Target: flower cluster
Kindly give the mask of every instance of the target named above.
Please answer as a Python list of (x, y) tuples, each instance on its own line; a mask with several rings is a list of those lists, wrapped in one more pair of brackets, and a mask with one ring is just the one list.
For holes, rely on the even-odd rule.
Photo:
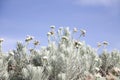
[[(78, 39), (79, 40), (74, 39), (72, 34), (70, 33), (74, 33), (73, 34), (78, 32), (78, 28), (74, 28), (72, 32), (70, 31), (68, 27), (66, 28), (59, 28), (58, 32), (56, 32), (55, 27), (54, 25), (50, 26), (50, 30), (47, 34), (48, 38), (48, 45), (44, 47), (40, 47), (40, 49), (39, 49), (35, 46), (37, 46), (41, 43), (37, 40), (36, 39), (35, 41), (33, 36), (27, 36), (25, 40), (26, 43), (28, 44), (32, 43), (34, 46), (32, 49), (31, 46), (26, 45), (20, 42), (17, 43), (17, 45), (16, 49), (12, 50), (9, 51), (7, 55), (3, 52), (0, 53), (0, 80), (120, 80), (120, 51), (116, 50), (109, 52), (104, 48), (103, 49), (102, 53), (100, 54), (97, 53), (96, 48), (92, 48), (92, 47), (88, 45), (84, 42)], [(110, 44), (106, 41), (102, 41), (104, 42), (99, 42), (97, 45), (97, 47), (106, 46)], [(84, 29), (80, 30), (80, 37), (84, 37), (86, 34), (86, 30), (82, 30)], [(5, 40), (1, 38), (0, 39), (0, 43), (1, 43)]]

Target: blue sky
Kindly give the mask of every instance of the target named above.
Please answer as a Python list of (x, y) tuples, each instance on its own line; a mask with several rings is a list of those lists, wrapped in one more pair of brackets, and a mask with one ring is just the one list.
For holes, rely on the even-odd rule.
[(26, 36), (27, 35), (31, 35), (35, 36), (36, 39), (40, 40), (42, 46), (43, 45), (47, 45), (47, 39), (46, 34), (48, 30), (49, 32), (49, 26), (54, 25), (55, 25), (57, 29), (60, 27), (65, 27), (69, 26), (71, 30), (72, 29), (75, 27), (79, 29), (84, 29), (87, 31), (86, 36), (85, 38), (81, 38), (86, 41), (86, 43), (92, 46), (92, 47), (96, 47), (97, 42), (106, 41), (108, 41), (110, 45), (107, 48), (110, 50), (115, 48), (120, 49), (120, 36), (119, 38), (120, 30), (120, 0), (0, 0), (0, 37), (4, 38), (5, 40), (5, 42), (3, 44), (3, 48), (5, 51), (10, 49), (15, 48), (16, 42), (19, 40), (25, 41), (24, 40)]

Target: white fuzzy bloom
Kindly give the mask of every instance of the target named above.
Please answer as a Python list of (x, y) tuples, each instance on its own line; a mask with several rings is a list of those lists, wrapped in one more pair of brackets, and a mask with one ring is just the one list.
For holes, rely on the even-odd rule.
[(62, 36), (63, 41), (64, 40), (68, 40), (68, 37), (64, 36)]
[(50, 36), (52, 34), (49, 32), (48, 31), (47, 36)]
[(106, 41), (103, 41), (103, 45), (106, 46), (110, 44)]
[(34, 45), (39, 45), (41, 43), (39, 41), (35, 40), (34, 43)]
[(50, 33), (51, 35), (55, 35), (53, 34), (56, 32), (52, 31)]
[(80, 46), (84, 45), (79, 41), (78, 40), (78, 45)]
[(99, 61), (99, 58), (95, 58), (95, 61)]
[(1, 43), (5, 40), (3, 38), (0, 38), (0, 43)]
[(50, 26), (51, 29), (55, 29), (55, 26), (53, 25)]
[(84, 36), (85, 36), (86, 32), (86, 30), (81, 29), (80, 32), (81, 30), (81, 35)]
[(34, 37), (32, 36), (27, 35), (26, 39), (24, 40), (27, 42), (31, 41), (31, 39), (32, 41)]
[(75, 41), (74, 44), (74, 45), (77, 49), (78, 47), (83, 45), (84, 44), (79, 41)]
[(97, 71), (101, 70), (97, 67), (94, 69)]
[(49, 57), (45, 56), (44, 55), (43, 60), (48, 60), (48, 58)]
[(13, 56), (14, 56), (14, 55), (13, 51), (10, 51), (9, 54)]
[(75, 29), (74, 27), (73, 32), (77, 32), (78, 31), (76, 27)]

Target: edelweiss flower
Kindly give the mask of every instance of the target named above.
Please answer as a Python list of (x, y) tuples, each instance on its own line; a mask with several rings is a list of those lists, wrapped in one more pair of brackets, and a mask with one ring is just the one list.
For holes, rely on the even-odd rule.
[(79, 40), (77, 44), (80, 46), (84, 45), (82, 44)]
[(39, 45), (41, 43), (39, 41), (35, 40), (34, 43), (34, 45)]
[(97, 47), (101, 47), (102, 45), (99, 41), (97, 44)]
[(97, 67), (95, 67), (95, 70), (98, 72), (100, 69)]
[(76, 27), (75, 29), (74, 27), (73, 32), (77, 32), (78, 31)]
[(50, 34), (53, 35), (54, 35), (54, 31), (51, 31)]
[(85, 36), (86, 32), (86, 30), (82, 30), (84, 29), (80, 30), (81, 32), (81, 36)]
[(109, 44), (107, 41), (103, 41), (103, 45), (106, 46)]
[(10, 51), (9, 54), (13, 56), (14, 56), (14, 55), (13, 51)]
[(64, 36), (62, 36), (63, 41), (64, 40), (68, 40), (68, 37)]
[(48, 31), (47, 36), (50, 36), (52, 34), (49, 32)]
[(74, 44), (75, 47), (77, 48), (83, 45), (80, 41), (75, 41)]
[(47, 33), (48, 38), (50, 35), (54, 35), (54, 31), (51, 31)]
[(46, 57), (45, 55), (43, 58), (44, 61), (47, 61), (48, 59), (47, 55)]
[(1, 43), (5, 40), (3, 38), (0, 38), (0, 43)]
[(52, 29), (55, 29), (55, 26), (53, 25), (49, 27)]
[(27, 39), (26, 37), (25, 41), (28, 42), (30, 41), (33, 40), (34, 37), (32, 36), (27, 35)]
[(77, 45), (81, 46), (82, 44), (80, 41), (76, 41), (74, 42), (75, 46)]

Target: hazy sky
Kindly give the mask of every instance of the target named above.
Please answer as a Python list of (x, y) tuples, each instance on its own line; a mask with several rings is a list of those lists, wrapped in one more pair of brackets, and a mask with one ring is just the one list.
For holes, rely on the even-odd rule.
[(4, 50), (8, 50), (15, 47), (17, 41), (20, 40), (24, 41), (26, 35), (31, 35), (35, 36), (36, 39), (40, 40), (42, 46), (43, 45), (47, 45), (47, 39), (46, 34), (48, 30), (49, 32), (49, 26), (54, 25), (55, 25), (57, 29), (60, 27), (65, 27), (69, 26), (71, 30), (72, 29), (75, 27), (77, 27), (79, 29), (84, 29), (87, 31), (86, 36), (85, 38), (82, 38), (82, 40), (85, 40), (87, 44), (91, 45), (92, 47), (96, 47), (96, 43), (99, 42), (104, 41), (104, 40), (109, 42), (110, 45), (108, 47), (109, 50), (116, 48), (120, 50), (120, 4), (120, 0), (0, 0), (0, 37), (1, 37), (5, 39), (4, 46), (3, 45)]

